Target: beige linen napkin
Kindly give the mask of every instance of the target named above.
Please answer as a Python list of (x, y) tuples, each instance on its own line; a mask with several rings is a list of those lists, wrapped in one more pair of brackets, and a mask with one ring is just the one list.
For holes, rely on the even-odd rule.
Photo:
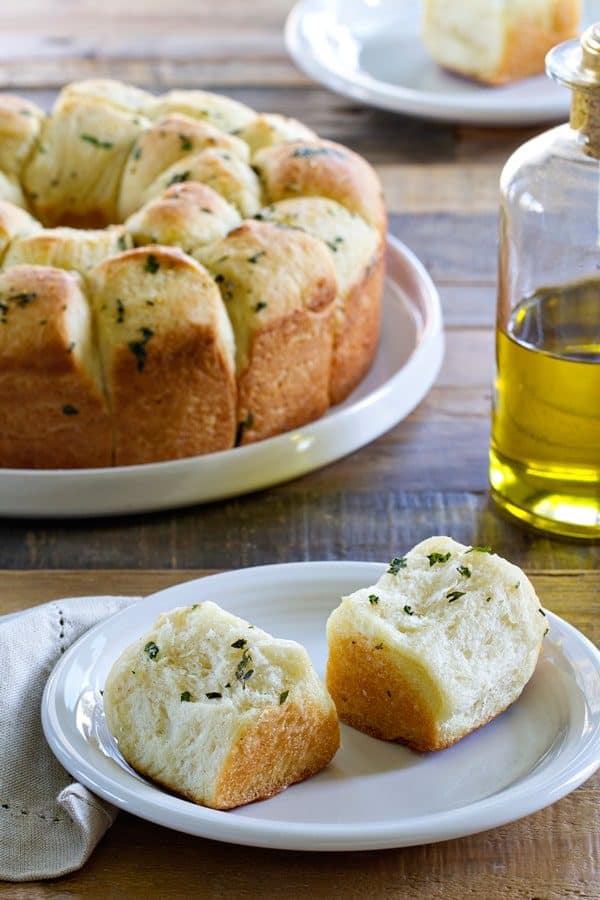
[(53, 667), (64, 651), (91, 626), (137, 599), (121, 597), (97, 597), (93, 598), (72, 598), (43, 605), (13, 616), (0, 618), (0, 880), (23, 881), (56, 877), (81, 868), (116, 817), (116, 809), (98, 798), (72, 779), (54, 757), (43, 735), (40, 712), (41, 699), (45, 683)]

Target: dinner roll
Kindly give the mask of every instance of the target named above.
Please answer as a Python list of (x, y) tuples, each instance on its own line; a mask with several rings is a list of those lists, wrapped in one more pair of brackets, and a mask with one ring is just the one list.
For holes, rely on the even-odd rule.
[(267, 203), (298, 196), (319, 196), (331, 199), (362, 217), (370, 224), (385, 234), (386, 226), (386, 216), (380, 183), (374, 171), (366, 161), (348, 148), (330, 141), (316, 139), (292, 141), (272, 145), (261, 150), (253, 157), (253, 164), (261, 177)]
[(245, 217), (253, 216), (261, 206), (260, 186), (256, 175), (250, 167), (237, 156), (221, 149), (208, 149), (182, 158), (162, 172), (148, 187), (142, 195), (142, 200), (146, 202), (161, 194), (173, 184), (188, 182), (198, 182), (207, 185), (218, 193)]
[(200, 90), (173, 90), (153, 99), (145, 109), (145, 115), (152, 119), (157, 119), (172, 113), (181, 113), (190, 117), (206, 120), (222, 131), (232, 133), (243, 128), (255, 118), (256, 114), (253, 110), (241, 103), (225, 96)]
[(278, 639), (208, 602), (160, 614), (151, 630), (128, 647), (111, 667), (104, 689), (103, 701), (107, 723), (125, 760), (142, 774), (193, 802), (217, 809), (228, 809), (273, 795), (292, 784), (312, 776), (327, 765), (339, 747), (339, 727), (333, 703), (314, 670), (304, 647), (292, 641)]
[(43, 111), (33, 103), (20, 97), (7, 94), (0, 94), (0, 170), (6, 175), (16, 178), (20, 176), (23, 165), (32, 150), (39, 135), (44, 115)]
[(0, 456), (2, 466), (45, 469), (107, 466), (111, 464), (111, 426), (93, 336), (92, 320), (79, 275), (47, 267), (22, 265), (0, 273)]
[(418, 750), (435, 750), (447, 747), (500, 714), (518, 698), (534, 672), (547, 622), (532, 585), (521, 569), (485, 548), (467, 547), (446, 537), (432, 537), (418, 544), (405, 557), (394, 559), (387, 571), (376, 584), (344, 597), (327, 622), (328, 649), (327, 684), (343, 722), (381, 739), (401, 741)]
[(187, 252), (199, 246), (214, 242), (239, 224), (240, 217), (236, 209), (208, 186), (194, 182), (172, 184), (165, 192), (149, 202), (125, 222), (126, 230), (136, 245), (144, 245), (152, 243), (178, 246)]
[(151, 127), (141, 133), (132, 148), (125, 166), (120, 188), (119, 215), (123, 219), (132, 214), (141, 204), (148, 188), (163, 172), (179, 160), (205, 149), (218, 148), (245, 161), (249, 158), (248, 146), (240, 139), (221, 131), (208, 122), (191, 118), (185, 115), (173, 113), (156, 121)]
[(11, 242), (12, 241), (21, 237), (33, 234), (41, 228), (40, 224), (24, 210), (11, 203), (0, 200), (0, 264), (6, 259), (6, 254)]
[(239, 135), (249, 146), (252, 154), (263, 148), (281, 142), (297, 140), (312, 140), (318, 138), (317, 134), (296, 119), (272, 113), (264, 113), (258, 115), (239, 131)]
[(86, 230), (63, 227), (52, 229), (41, 229), (37, 226), (30, 234), (14, 239), (10, 245), (3, 264), (5, 268), (20, 264), (45, 265), (65, 269), (74, 269), (83, 274), (93, 266), (108, 256), (116, 254), (132, 245), (122, 225), (99, 230)]
[(544, 72), (545, 56), (551, 48), (560, 42), (577, 36), (581, 10), (580, 0), (513, 0), (509, 3), (499, 3), (494, 0), (464, 0), (460, 3), (449, 4), (443, 0), (425, 0), (423, 19), (423, 38), (425, 45), (435, 60), (442, 66), (490, 84), (498, 84)]
[(154, 101), (153, 95), (132, 85), (112, 79), (87, 79), (81, 81), (73, 82), (65, 86), (61, 93), (61, 97), (90, 98), (103, 101), (116, 108), (132, 113), (143, 114), (146, 107)]
[(362, 379), (370, 367), (379, 340), (384, 266), (384, 245), (380, 233), (361, 218), (334, 201), (318, 197), (302, 197), (279, 201), (259, 212), (261, 218), (304, 230), (323, 242), (329, 251), (336, 270), (338, 289), (336, 308), (335, 338), (331, 378), (331, 403), (340, 403)]
[(95, 228), (116, 222), (118, 191), (122, 170), (132, 145), (144, 124), (139, 117), (92, 96), (80, 95), (69, 90), (60, 96), (50, 116), (44, 121), (40, 141), (24, 171), (24, 185), (35, 210), (45, 225), (66, 225)]
[(331, 256), (322, 242), (299, 230), (286, 229), (267, 222), (247, 221), (215, 244), (196, 250), (195, 254), (213, 275), (220, 289), (235, 334), (238, 383), (238, 443), (249, 443), (294, 428), (322, 415), (328, 406), (337, 282)]
[(233, 335), (218, 290), (207, 272), (191, 258), (176, 249), (150, 245), (107, 258), (88, 273), (90, 295), (97, 322), (104, 378), (113, 416), (115, 465), (123, 465), (159, 461), (227, 449), (234, 443), (236, 402)]

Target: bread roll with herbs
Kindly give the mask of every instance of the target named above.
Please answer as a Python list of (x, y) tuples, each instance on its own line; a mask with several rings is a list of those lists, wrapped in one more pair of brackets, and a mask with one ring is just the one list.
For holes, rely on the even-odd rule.
[(140, 207), (151, 184), (166, 170), (181, 159), (206, 149), (219, 149), (247, 162), (249, 158), (248, 145), (238, 138), (223, 132), (210, 123), (180, 114), (173, 113), (154, 122), (151, 127), (141, 133), (132, 148), (125, 166), (120, 187), (119, 212), (120, 219), (125, 219)]
[(37, 105), (23, 98), (8, 94), (0, 94), (0, 170), (6, 175), (13, 178), (20, 177), (23, 166), (38, 139), (42, 123), (44, 119), (44, 113)]
[(348, 148), (330, 141), (320, 140), (299, 140), (272, 145), (261, 150), (253, 157), (253, 164), (260, 176), (267, 203), (299, 196), (318, 196), (331, 199), (360, 216), (384, 235), (386, 228), (386, 216), (381, 187), (375, 172), (366, 161)]
[(498, 716), (518, 698), (534, 672), (547, 622), (535, 590), (521, 569), (484, 547), (468, 547), (445, 537), (432, 537), (415, 546), (405, 557), (395, 559), (377, 583), (344, 598), (326, 623), (329, 648), (327, 684), (342, 721), (380, 739), (400, 741), (417, 750), (441, 750)]
[(243, 104), (228, 97), (213, 93), (200, 90), (173, 90), (155, 98), (145, 109), (145, 115), (154, 120), (160, 118), (171, 113), (180, 113), (190, 117), (207, 121), (223, 132), (234, 133), (248, 125), (256, 116), (255, 112)]
[(286, 229), (267, 222), (248, 221), (214, 244), (197, 250), (195, 255), (209, 269), (220, 289), (235, 335), (238, 390), (238, 426), (237, 443), (246, 444), (294, 428), (322, 415), (328, 407), (337, 281), (331, 257), (323, 243), (299, 230)]
[(228, 151), (217, 149), (208, 149), (198, 153), (184, 157), (166, 169), (149, 186), (145, 191), (142, 198), (145, 203), (161, 194), (173, 184), (188, 182), (198, 182), (206, 185), (216, 191), (245, 217), (253, 216), (261, 206), (260, 186), (256, 175), (249, 165)]
[(302, 123), (295, 119), (277, 114), (263, 113), (258, 115), (247, 125), (239, 131), (239, 135), (248, 145), (252, 154), (265, 147), (284, 142), (298, 140), (310, 140), (317, 139), (318, 135)]
[(236, 398), (233, 335), (219, 292), (210, 276), (195, 260), (173, 248), (150, 246), (128, 251), (105, 260), (89, 272), (88, 282), (98, 330), (103, 375), (110, 402), (114, 432), (114, 461), (116, 465), (153, 462), (212, 452), (234, 446)]
[(318, 197), (300, 197), (277, 202), (263, 209), (259, 215), (263, 219), (303, 230), (322, 241), (329, 251), (336, 271), (338, 290), (336, 305), (335, 338), (332, 365), (330, 395), (332, 404), (341, 402), (362, 379), (370, 367), (378, 344), (380, 330), (382, 289), (384, 270), (384, 245), (380, 232), (359, 216), (334, 201)]
[(138, 115), (125, 111), (100, 99), (66, 90), (59, 98), (50, 116), (44, 122), (39, 142), (24, 170), (24, 185), (36, 213), (45, 225), (67, 225), (85, 228), (102, 227), (117, 221), (118, 190), (122, 171), (132, 145), (143, 126), (143, 122)]
[(236, 209), (211, 188), (206, 185), (195, 182), (186, 182), (172, 184), (165, 192), (149, 202), (125, 222), (126, 231), (136, 245), (158, 244), (177, 246), (189, 253), (195, 248), (214, 242), (241, 223), (240, 216)]
[(89, 307), (83, 292), (83, 284), (79, 274), (41, 266), (16, 266), (0, 274), (0, 458), (4, 467), (52, 469), (106, 466), (111, 464), (112, 427), (108, 407), (103, 389), (99, 361), (93, 338), (93, 325)]
[(9, 202), (0, 200), (0, 264), (6, 259), (6, 253), (12, 241), (14, 241), (22, 237), (33, 234), (41, 229), (40, 224), (24, 210)]
[(99, 100), (117, 108), (133, 114), (143, 115), (145, 110), (155, 99), (153, 95), (148, 92), (129, 84), (111, 79), (89, 79), (70, 83), (64, 87), (58, 100), (68, 97)]
[(339, 747), (339, 728), (335, 707), (314, 670), (304, 647), (292, 641), (278, 639), (209, 602), (161, 613), (151, 630), (129, 646), (111, 667), (104, 689), (103, 701), (107, 722), (125, 760), (138, 772), (191, 801), (215, 809), (227, 809), (270, 797), (288, 786), (316, 774), (328, 764)]
[(581, 0), (513, 0), (509, 3), (499, 3), (494, 0), (464, 0), (450, 5), (442, 0), (425, 0), (423, 16), (423, 40), (427, 49), (439, 64), (451, 70), (486, 83), (496, 85), (544, 72), (545, 56), (556, 44), (577, 36), (581, 14)]
[(107, 229), (89, 230), (60, 227), (53, 229), (42, 229), (38, 226), (30, 233), (13, 239), (3, 261), (4, 268), (22, 264), (42, 265), (65, 269), (73, 269), (83, 274), (99, 262), (132, 246), (131, 241), (122, 226), (113, 226)]

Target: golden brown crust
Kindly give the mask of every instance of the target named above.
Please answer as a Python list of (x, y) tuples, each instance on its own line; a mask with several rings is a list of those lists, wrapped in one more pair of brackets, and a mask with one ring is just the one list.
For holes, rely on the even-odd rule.
[(372, 167), (360, 156), (344, 146), (326, 140), (302, 140), (276, 144), (259, 151), (253, 160), (261, 178), (268, 203), (296, 196), (322, 196), (335, 200), (350, 211), (358, 214), (384, 234), (386, 229), (386, 215), (380, 182)]
[(50, 268), (34, 266), (18, 266), (0, 275), (0, 391), (0, 466), (31, 468), (71, 468), (111, 465), (112, 430), (106, 401), (101, 387), (88, 307), (77, 275)]
[(306, 703), (301, 706), (288, 702), (280, 706), (265, 709), (256, 722), (239, 736), (231, 753), (225, 763), (215, 791), (214, 808), (228, 809), (257, 800), (267, 799), (291, 784), (305, 780), (323, 769), (331, 760), (339, 748), (339, 726), (337, 716), (333, 707), (326, 715), (321, 707)]
[(92, 300), (98, 319), (105, 382), (109, 395), (115, 432), (115, 465), (129, 465), (185, 457), (230, 448), (234, 442), (236, 397), (232, 355), (227, 354), (229, 331), (223, 333), (226, 321), (218, 291), (209, 276), (194, 260), (171, 248), (151, 246), (132, 250), (106, 260), (90, 272)]
[(376, 257), (359, 282), (350, 288), (344, 300), (344, 317), (337, 333), (333, 352), (330, 396), (331, 404), (341, 403), (360, 382), (369, 370), (377, 351), (380, 334), (381, 316), (381, 305), (385, 267), (385, 248), (383, 244)]
[(330, 640), (326, 679), (327, 688), (333, 699), (342, 722), (380, 739), (403, 742), (415, 749), (422, 750), (440, 749), (441, 744), (436, 720), (435, 703), (436, 691), (424, 668), (419, 682), (406, 678), (390, 651), (373, 641), (369, 642), (365, 637), (358, 635), (354, 638), (340, 637)]
[(546, 29), (540, 26), (539, 21), (524, 17), (513, 23), (506, 31), (502, 57), (495, 72), (484, 81), (498, 85), (545, 72), (545, 55), (557, 44), (577, 36), (580, 16), (579, 2), (556, 0), (552, 28)]

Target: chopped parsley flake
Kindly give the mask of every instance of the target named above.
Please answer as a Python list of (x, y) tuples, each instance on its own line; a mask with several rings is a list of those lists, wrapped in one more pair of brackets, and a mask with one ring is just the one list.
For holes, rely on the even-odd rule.
[(136, 147), (133, 151), (132, 156), (133, 160), (135, 160), (135, 161), (139, 160), (142, 154), (142, 151), (140, 147)]
[(429, 561), (430, 567), (438, 563), (444, 563), (448, 561), (451, 557), (451, 553), (449, 552), (442, 554), (438, 552), (434, 552), (434, 553), (427, 555)]
[(449, 602), (453, 602), (465, 595), (465, 592), (454, 590), (445, 595)]
[(186, 171), (179, 173), (174, 174), (167, 182), (166, 186), (168, 187), (174, 184), (186, 182), (189, 178), (191, 173), (188, 169)]
[(79, 136), (82, 140), (98, 148), (107, 150), (112, 149), (114, 145), (113, 142), (102, 140), (93, 135), (85, 133), (83, 133)]
[(207, 692), (205, 696), (209, 699), (221, 699), (223, 695), (219, 692)]
[(391, 561), (387, 573), (390, 574), (397, 575), (400, 569), (407, 567), (406, 557), (399, 558), (395, 556)]
[(242, 657), (236, 667), (235, 674), (236, 679), (241, 682), (243, 687), (245, 687), (245, 682), (251, 677), (255, 670), (247, 668), (252, 664), (252, 657), (248, 649), (244, 649)]
[(341, 244), (344, 239), (340, 236), (336, 236), (333, 241), (326, 241), (327, 246), (333, 251), (331, 252), (337, 252), (339, 248), (339, 244)]
[(466, 553), (473, 552), (478, 552), (492, 554), (495, 552), (491, 546), (484, 545), (482, 546), (472, 546)]
[(377, 650), (383, 649), (384, 646), (383, 643), (379, 643), (375, 645), (375, 649), (379, 649)]
[(289, 695), (289, 690), (284, 690), (286, 691), (281, 692), (279, 696), (279, 705), (281, 705), (285, 702)]
[(146, 259), (143, 270), (151, 274), (155, 274), (160, 268), (160, 264), (154, 254), (149, 254)]
[(547, 627), (544, 632), (543, 637), (546, 637), (549, 632), (549, 627)]
[(487, 595), (485, 603), (486, 602), (490, 602), (492, 598), (490, 597), (492, 596), (488, 596)]
[(78, 408), (70, 404), (65, 404), (62, 408), (63, 414), (67, 416), (73, 416), (78, 414), (79, 412)]
[(405, 613), (411, 616), (414, 614), (414, 613), (411, 606), (407, 605), (404, 605), (403, 609)]
[(116, 308), (117, 312), (116, 321), (118, 323), (123, 323), (125, 316), (125, 307), (123, 301), (119, 298), (117, 298), (116, 303)]
[(374, 594), (369, 594), (368, 599), (370, 604), (373, 605), (377, 604), (379, 602), (379, 598), (378, 595)]
[(155, 642), (151, 640), (144, 646), (144, 650), (148, 655), (150, 659), (154, 660), (157, 656), (159, 652), (159, 649)]
[(247, 643), (246, 639), (240, 638), (231, 644), (231, 648), (241, 649), (245, 647)]
[(538, 608), (538, 612), (544, 617), (546, 617), (546, 613), (545, 612), (542, 608)]
[(186, 690), (186, 691), (182, 692), (180, 696), (181, 703), (182, 702), (191, 702), (191, 696), (190, 692)]
[(193, 604), (191, 608), (193, 610), (199, 607), (201, 605), (199, 604)]
[(141, 332), (142, 336), (141, 340), (128, 342), (128, 347), (136, 358), (137, 365), (137, 369), (140, 373), (144, 369), (147, 357), (147, 343), (154, 334), (153, 330), (147, 327), (143, 327), (138, 330)]
[(299, 147), (294, 150), (291, 155), (291, 157), (302, 158), (324, 155), (331, 155), (341, 157), (343, 157), (344, 154), (334, 149), (325, 147)]
[(187, 134), (180, 133), (179, 138), (182, 152), (190, 152), (193, 148), (193, 140)]
[(520, 587), (520, 581), (518, 581), (513, 585), (513, 589), (518, 590)]
[(266, 308), (267, 308), (268, 304), (266, 301), (262, 301), (257, 302), (253, 310), (257, 313)]
[(462, 565), (457, 568), (457, 571), (463, 576), (469, 578), (471, 577), (471, 569), (466, 566)]
[(120, 235), (117, 241), (117, 245), (119, 250), (124, 251), (126, 250), (126, 240), (124, 235)]
[(247, 261), (252, 264), (256, 264), (260, 258), (266, 256), (266, 251), (259, 251), (253, 255), (249, 257), (248, 257)]

